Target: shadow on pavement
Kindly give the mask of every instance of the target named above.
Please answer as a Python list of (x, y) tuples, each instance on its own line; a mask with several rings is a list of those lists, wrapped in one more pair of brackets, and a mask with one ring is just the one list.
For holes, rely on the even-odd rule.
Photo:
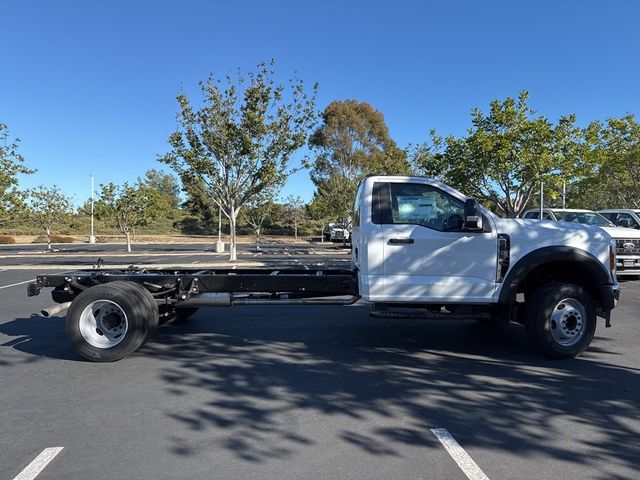
[[(239, 307), (232, 309), (202, 309), (188, 323), (163, 327), (134, 357), (154, 358), (166, 397), (180, 399), (181, 408), (167, 408), (165, 414), (176, 423), (176, 433), (188, 428), (189, 435), (172, 434), (169, 440), (170, 453), (185, 457), (194, 456), (211, 445), (197, 441), (198, 435), (211, 435), (220, 440), (220, 446), (244, 462), (256, 463), (298, 455), (318, 441), (299, 427), (300, 418), (347, 418), (351, 421), (330, 434), (335, 442), (353, 446), (370, 455), (400, 457), (406, 446), (434, 447), (428, 428), (446, 427), (465, 448), (477, 447), (529, 458), (549, 458), (603, 473), (601, 478), (619, 479), (618, 471), (637, 471), (640, 460), (638, 417), (640, 410), (640, 370), (607, 364), (616, 359), (605, 338), (597, 338), (585, 356), (571, 361), (549, 361), (529, 351), (520, 325), (488, 326), (471, 321), (426, 321), (369, 318), (366, 307), (325, 307), (321, 309), (260, 307)], [(71, 360), (79, 360), (64, 336), (63, 319), (21, 318), (0, 326), (0, 332), (17, 338), (11, 340), (13, 348), (39, 356)], [(583, 425), (590, 434), (571, 435), (577, 424)], [(381, 427), (370, 419), (378, 417), (392, 426)]]
[[(21, 361), (28, 362), (35, 361), (41, 358), (50, 358), (68, 360), (79, 360), (83, 358), (75, 353), (65, 334), (64, 317), (55, 317), (45, 318), (35, 314), (30, 317), (18, 318), (0, 325), (0, 333), (10, 336), (14, 338), (0, 345), (6, 347), (11, 347), (17, 350), (34, 355), (26, 358)], [(4, 357), (0, 357), (0, 366), (8, 366), (13, 362)]]

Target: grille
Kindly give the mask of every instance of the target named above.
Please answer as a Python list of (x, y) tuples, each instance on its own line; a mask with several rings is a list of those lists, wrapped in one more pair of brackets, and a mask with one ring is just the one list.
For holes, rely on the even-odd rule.
[[(616, 250), (618, 255), (640, 254), (640, 239), (616, 239)], [(634, 248), (624, 248), (625, 244), (632, 244)]]

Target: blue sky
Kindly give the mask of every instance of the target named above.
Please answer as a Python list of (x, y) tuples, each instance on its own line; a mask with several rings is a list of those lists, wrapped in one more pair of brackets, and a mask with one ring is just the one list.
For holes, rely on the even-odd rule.
[[(532, 107), (552, 119), (573, 111), (583, 125), (592, 120), (640, 112), (640, 1), (386, 1), (159, 1), (70, 1), (2, 0), (0, 6), (0, 118), (22, 142), (21, 151), (37, 174), (22, 178), (22, 187), (56, 183), (79, 203), (90, 195), (89, 175), (94, 174), (98, 183), (131, 181), (150, 168), (159, 168), (156, 155), (167, 150), (166, 138), (175, 127), (176, 95), (183, 84), (186, 93), (196, 95), (197, 82), (212, 72), (218, 76), (274, 57), (278, 74), (285, 80), (294, 70), (309, 83), (319, 82), (319, 108), (324, 108), (331, 100), (352, 98), (368, 102), (384, 113), (392, 135), (401, 146), (425, 140), (427, 131), (435, 127), (441, 134), (463, 134), (468, 127), (471, 107), (486, 107), (491, 99), (517, 95), (520, 89), (530, 90)], [(305, 171), (291, 177), (282, 195), (296, 194), (310, 200), (314, 189)]]

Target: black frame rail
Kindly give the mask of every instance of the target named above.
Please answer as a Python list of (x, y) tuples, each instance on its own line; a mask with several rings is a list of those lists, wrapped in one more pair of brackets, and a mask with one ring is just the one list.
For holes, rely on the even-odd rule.
[[(140, 284), (157, 297), (163, 297), (177, 303), (181, 303), (202, 294), (213, 293), (228, 293), (233, 296), (235, 304), (270, 303), (277, 301), (281, 303), (322, 303), (345, 304), (354, 303), (359, 298), (357, 274), (354, 270), (329, 268), (235, 268), (213, 269), (143, 269), (133, 266), (123, 270), (95, 268), (91, 270), (81, 270), (36, 276), (36, 281), (28, 285), (28, 296), (38, 295), (43, 288), (53, 288), (52, 297), (55, 302), (60, 303), (71, 301), (81, 292), (92, 286), (117, 281), (128, 281)], [(350, 298), (336, 298), (332, 301), (329, 297), (346, 297)]]

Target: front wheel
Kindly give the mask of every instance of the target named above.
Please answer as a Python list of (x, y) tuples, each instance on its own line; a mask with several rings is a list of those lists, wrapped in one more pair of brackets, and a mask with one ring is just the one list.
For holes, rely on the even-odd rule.
[(579, 286), (571, 284), (556, 284), (536, 290), (525, 303), (524, 321), (528, 339), (534, 347), (550, 357), (558, 359), (574, 358), (584, 352), (590, 344), (594, 336), (596, 328), (596, 314), (594, 304), (588, 292)]

